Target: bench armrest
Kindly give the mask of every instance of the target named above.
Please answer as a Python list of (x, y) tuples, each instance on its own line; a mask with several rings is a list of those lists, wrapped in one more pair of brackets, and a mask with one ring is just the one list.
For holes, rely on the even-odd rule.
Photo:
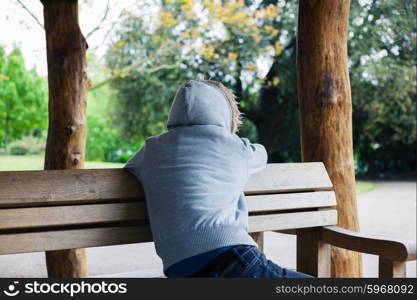
[(325, 226), (321, 228), (319, 237), (322, 242), (338, 247), (358, 252), (377, 255), (381, 258), (392, 261), (401, 261), (416, 260), (416, 243), (414, 242), (389, 239), (364, 234), (347, 230), (337, 226)]

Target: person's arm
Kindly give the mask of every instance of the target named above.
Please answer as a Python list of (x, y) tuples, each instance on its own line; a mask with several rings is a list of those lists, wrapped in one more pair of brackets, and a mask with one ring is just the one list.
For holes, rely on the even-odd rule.
[(267, 161), (267, 154), (266, 150), (264, 146), (260, 144), (253, 144), (246, 138), (241, 138), (242, 141), (249, 154), (248, 163), (248, 174), (251, 175), (260, 171), (266, 167)]

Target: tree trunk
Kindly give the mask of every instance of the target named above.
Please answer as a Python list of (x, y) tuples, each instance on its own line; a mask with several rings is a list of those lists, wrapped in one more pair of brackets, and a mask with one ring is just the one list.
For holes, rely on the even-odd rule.
[[(86, 68), (86, 51), (88, 46), (79, 28), (78, 13), (78, 1), (44, 1), (44, 24), (46, 36), (48, 71), (49, 101), (49, 124), (45, 158), (45, 170), (60, 169), (76, 169), (83, 168), (84, 162), (86, 138), (86, 110), (88, 83)], [(84, 249), (69, 249), (71, 250), (50, 251), (46, 252), (46, 260), (49, 277), (87, 277), (87, 271), (86, 255)]]
[[(359, 231), (355, 186), (355, 180), (353, 156), (352, 127), (352, 108), (347, 56), (347, 40), (350, 0), (300, 0), (299, 7), (297, 57), (297, 70), (298, 92), (300, 111), (302, 159), (306, 162), (313, 161), (323, 161), (334, 185), (337, 199), (338, 219), (338, 226), (352, 230)], [(336, 248), (332, 248), (332, 277), (360, 277), (362, 272), (362, 262), (360, 254)]]

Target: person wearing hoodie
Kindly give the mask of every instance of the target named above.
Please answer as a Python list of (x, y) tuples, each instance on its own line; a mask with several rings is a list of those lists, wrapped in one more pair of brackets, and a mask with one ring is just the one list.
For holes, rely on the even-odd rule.
[(266, 258), (264, 254), (259, 251), (255, 242), (248, 233), (248, 210), (243, 190), (249, 176), (265, 168), (267, 161), (267, 152), (261, 144), (251, 144), (248, 139), (239, 137), (236, 133), (241, 122), (239, 109), (233, 94), (220, 83), (208, 80), (191, 80), (186, 82), (178, 89), (172, 104), (167, 124), (168, 131), (160, 135), (147, 138), (143, 147), (124, 166), (143, 184), (151, 229), (157, 254), (162, 259), (164, 274), (169, 277), (309, 277), (308, 275), (282, 268)]

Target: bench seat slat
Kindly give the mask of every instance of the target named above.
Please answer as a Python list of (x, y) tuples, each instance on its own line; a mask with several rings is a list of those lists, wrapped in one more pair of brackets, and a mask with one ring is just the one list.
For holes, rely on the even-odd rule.
[[(82, 248), (114, 245), (147, 242), (152, 242), (152, 236), (149, 225), (135, 225), (133, 226), (107, 227), (99, 228), (69, 229), (21, 233), (0, 233), (0, 254), (8, 254), (33, 252), (77, 248)], [(328, 225), (334, 225), (337, 221), (337, 214), (335, 210), (322, 210), (307, 212), (287, 213), (270, 215), (254, 216), (249, 216), (249, 232), (270, 231), (309, 227)]]
[[(103, 169), (99, 170), (68, 170), (0, 172), (0, 254), (7, 254), (103, 246), (145, 242), (152, 242), (152, 235), (147, 220), (147, 215), (143, 189), (134, 176), (124, 169)], [(322, 163), (301, 163), (289, 164), (269, 164), (263, 171), (252, 176), (244, 190), (247, 197), (249, 212), (249, 232), (273, 231), (332, 225), (337, 224), (337, 212), (332, 206), (336, 205), (335, 197), (330, 180)]]
[[(141, 185), (134, 176), (124, 169), (104, 169), (94, 170), (81, 169), (77, 170), (22, 171), (6, 171), (0, 172), (0, 207), (14, 207), (45, 206), (75, 204), (108, 203), (123, 199), (123, 201), (144, 200), (144, 193)], [(244, 190), (247, 195), (282, 193), (286, 192), (331, 190), (332, 184), (322, 163), (290, 163), (268, 164), (264, 170), (252, 176)]]
[(253, 175), (248, 182), (245, 188), (245, 194), (266, 194), (290, 192), (301, 191), (313, 191), (332, 190), (332, 184), (323, 163), (319, 162), (311, 162), (309, 163), (288, 163), (268, 164), (266, 168), (262, 171)]
[(301, 209), (312, 208), (328, 207), (336, 205), (336, 199), (334, 191), (325, 191), (323, 192), (310, 192), (298, 193), (276, 194), (249, 196), (246, 197), (248, 206), (250, 212), (261, 212), (279, 210)]
[[(62, 206), (56, 206), (17, 208), (0, 208), (0, 230), (17, 229), (39, 227), (68, 226), (74, 225), (91, 224), (109, 223), (133, 221), (147, 221), (148, 219), (145, 202), (140, 200), (140, 202), (120, 203), (93, 204)], [(334, 206), (336, 203), (334, 192), (310, 192), (305, 193), (299, 193), (249, 196), (246, 197), (250, 214), (261, 212), (273, 212), (297, 209), (313, 209)]]
[(41, 207), (0, 209), (0, 230), (25, 228), (36, 227), (61, 226), (66, 226), (84, 224), (93, 224), (126, 221), (148, 220), (145, 203), (143, 202), (123, 203), (100, 204), (65, 206)]
[(62, 230), (12, 234), (0, 234), (0, 255), (5, 254), (10, 254), (34, 252), (79, 248), (95, 247), (135, 243), (152, 242), (152, 235), (148, 225), (137, 225), (133, 226), (111, 227), (67, 230)]
[(253, 216), (249, 216), (249, 232), (254, 232), (273, 231), (280, 230), (304, 228), (320, 226), (333, 225), (337, 225), (337, 211), (332, 209), (324, 210), (304, 212), (299, 212), (276, 214)]
[(124, 169), (105, 169), (93, 170), (79, 169), (77, 170), (59, 170), (37, 171), (4, 171), (0, 172), (0, 207), (40, 206), (91, 203), (100, 203), (113, 202), (120, 199), (131, 200), (143, 200), (144, 196), (143, 189), (134, 176)]

